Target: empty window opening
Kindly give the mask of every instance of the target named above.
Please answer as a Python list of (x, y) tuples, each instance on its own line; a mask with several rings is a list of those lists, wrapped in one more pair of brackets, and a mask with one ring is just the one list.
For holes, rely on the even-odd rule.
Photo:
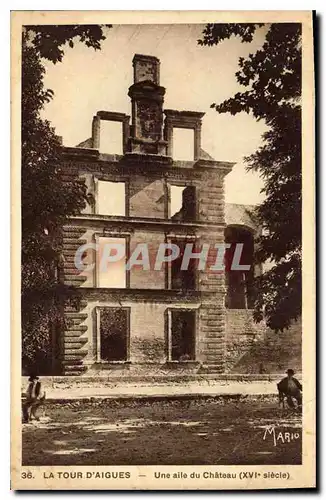
[[(225, 231), (225, 242), (231, 244), (231, 248), (226, 251), (225, 260), (226, 284), (227, 289), (226, 302), (226, 307), (232, 309), (249, 309), (253, 308), (255, 297), (255, 292), (253, 284), (254, 276), (253, 254), (254, 252), (254, 241), (252, 233), (246, 229), (228, 226)], [(232, 265), (235, 249), (237, 243), (242, 243), (243, 246), (239, 265), (250, 265), (250, 269), (247, 271), (232, 269)]]
[(120, 122), (105, 120), (100, 120), (100, 147), (99, 149), (101, 153), (123, 155), (123, 142), (122, 123)]
[(177, 128), (173, 128), (173, 158), (176, 160), (183, 160), (194, 161), (194, 130), (192, 129)]
[[(196, 289), (196, 264), (198, 261), (198, 259), (190, 259), (186, 270), (182, 270), (181, 268), (184, 255), (185, 247), (188, 242), (184, 240), (171, 240), (171, 243), (177, 245), (180, 251), (178, 258), (171, 262), (171, 289), (194, 290)], [(195, 242), (193, 244), (192, 252), (196, 252)]]
[(195, 360), (195, 316), (196, 312), (193, 310), (182, 310), (174, 309), (169, 311), (169, 337), (170, 343), (169, 356), (171, 361), (186, 361)]
[(99, 288), (126, 288), (126, 238), (103, 237), (99, 237), (98, 241), (97, 258), (97, 282)]
[(98, 180), (97, 205), (97, 213), (102, 215), (121, 216), (125, 216), (126, 212), (126, 207), (125, 182), (114, 182)]
[(196, 191), (194, 186), (178, 186), (170, 185), (170, 196), (169, 217), (174, 220), (189, 221), (196, 219)]
[(129, 310), (122, 308), (101, 308), (99, 317), (100, 323), (99, 327), (100, 343), (100, 360), (107, 361), (127, 361), (128, 357), (129, 327)]

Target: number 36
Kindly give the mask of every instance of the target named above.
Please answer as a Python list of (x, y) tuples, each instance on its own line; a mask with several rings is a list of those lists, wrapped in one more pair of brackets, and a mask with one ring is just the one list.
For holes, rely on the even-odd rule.
[(31, 472), (29, 471), (27, 472), (22, 472), (21, 476), (23, 480), (24, 479), (31, 479), (33, 477)]

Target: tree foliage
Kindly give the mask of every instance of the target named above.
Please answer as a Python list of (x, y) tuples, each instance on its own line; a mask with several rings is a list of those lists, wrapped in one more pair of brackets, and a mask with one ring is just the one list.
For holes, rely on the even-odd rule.
[(64, 285), (58, 278), (58, 271), (62, 258), (63, 226), (69, 216), (78, 214), (89, 200), (85, 183), (77, 178), (69, 182), (64, 180), (62, 150), (59, 140), (49, 122), (41, 118), (40, 112), (53, 97), (53, 91), (45, 88), (43, 79), (45, 72), (42, 57), (54, 63), (62, 60), (66, 42), (72, 47), (76, 38), (95, 49), (99, 49), (101, 40), (105, 39), (101, 26), (28, 26), (24, 28), (22, 36), (22, 118), (21, 135), (22, 157), (21, 171), (22, 181), (21, 187), (22, 210), (22, 342), (23, 366), (30, 367), (45, 357), (49, 347), (52, 329), (59, 329), (64, 326), (62, 311), (65, 304), (78, 298), (75, 288)]
[[(274, 266), (261, 276), (256, 278), (257, 297), (255, 302), (254, 317), (256, 321), (266, 320), (268, 326), (276, 331), (286, 328), (301, 315), (301, 182), (301, 25), (294, 23), (277, 23), (268, 25), (264, 43), (261, 48), (246, 58), (239, 58), (239, 70), (235, 75), (238, 82), (244, 89), (222, 103), (211, 105), (220, 113), (229, 113), (233, 115), (242, 112), (251, 113), (256, 120), (264, 120), (268, 127), (267, 132), (262, 135), (262, 145), (256, 152), (245, 159), (248, 170), (257, 171), (264, 181), (265, 200), (256, 208), (255, 215), (262, 226), (262, 235), (257, 242), (256, 261), (261, 262), (270, 260)], [(203, 32), (203, 38), (197, 43), (209, 46), (215, 45), (233, 36), (237, 36), (245, 43), (250, 43), (261, 24), (208, 24)]]

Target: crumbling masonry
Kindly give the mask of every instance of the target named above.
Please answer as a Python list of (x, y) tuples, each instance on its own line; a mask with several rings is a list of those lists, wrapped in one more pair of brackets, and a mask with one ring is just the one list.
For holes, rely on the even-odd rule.
[[(119, 242), (123, 244), (128, 257), (138, 243), (147, 243), (151, 254), (155, 255), (161, 242), (176, 242), (181, 248), (188, 242), (193, 242), (196, 249), (205, 243), (213, 245), (225, 242), (225, 227), (224, 178), (231, 170), (234, 164), (213, 159), (201, 149), (201, 127), (204, 113), (163, 109), (165, 90), (160, 84), (160, 61), (153, 56), (135, 55), (133, 60), (134, 82), (128, 93), (131, 100), (131, 117), (123, 113), (100, 111), (93, 117), (91, 138), (75, 148), (64, 148), (66, 180), (77, 173), (85, 182), (94, 199), (80, 215), (71, 218), (64, 230), (64, 263), (61, 273), (65, 282), (79, 288), (82, 298), (78, 311), (71, 307), (66, 308), (67, 330), (55, 340), (55, 372), (70, 375), (104, 373), (111, 377), (123, 377), (136, 374), (145, 377), (168, 374), (221, 373), (225, 371), (225, 363), (230, 357), (226, 351), (226, 305), (228, 308), (228, 324), (233, 321), (230, 313), (232, 308), (245, 315), (241, 320), (250, 338), (257, 333), (252, 324), (250, 309), (250, 281), (253, 275), (226, 278), (224, 273), (212, 273), (208, 269), (183, 272), (172, 266), (162, 267), (161, 271), (139, 269), (136, 265), (129, 271), (116, 270), (116, 281), (104, 280), (99, 272), (97, 252), (85, 251), (84, 261), (96, 263), (92, 272), (82, 272), (76, 268), (74, 260), (77, 249), (85, 243)], [(108, 154), (101, 152), (101, 131), (107, 121), (120, 122), (123, 149), (121, 155)], [(193, 159), (186, 161), (173, 160), (174, 130), (178, 128), (193, 130)], [(256, 230), (243, 208), (240, 215), (247, 220), (242, 226), (253, 235)], [(176, 212), (172, 204), (173, 193), (179, 193), (180, 210)], [(242, 206), (236, 206), (234, 210), (230, 207), (230, 219)], [(238, 220), (229, 225), (235, 230), (242, 223)], [(234, 238), (232, 231), (228, 237)]]

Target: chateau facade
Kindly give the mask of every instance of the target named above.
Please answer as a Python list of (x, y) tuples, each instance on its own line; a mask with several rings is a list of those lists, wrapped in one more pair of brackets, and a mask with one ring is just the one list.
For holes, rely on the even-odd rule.
[[(251, 311), (253, 296), (252, 279), (262, 268), (251, 266), (255, 236), (260, 233), (250, 214), (250, 207), (224, 204), (224, 179), (235, 164), (213, 159), (201, 148), (201, 128), (204, 113), (163, 109), (165, 88), (160, 85), (160, 64), (158, 58), (136, 54), (133, 60), (134, 80), (128, 94), (131, 100), (131, 117), (120, 112), (100, 111), (93, 117), (91, 138), (74, 148), (64, 148), (66, 180), (76, 174), (85, 181), (92, 199), (82, 214), (71, 218), (64, 230), (64, 243), (62, 276), (65, 283), (78, 287), (81, 297), (79, 308), (67, 307), (65, 313), (67, 326), (64, 336), (56, 339), (56, 372), (67, 375), (100, 374), (116, 377), (135, 375), (144, 377), (168, 374), (224, 373), (233, 369), (245, 350), (265, 335), (263, 326), (253, 324)], [(215, 263), (215, 252), (208, 251), (207, 264), (201, 269), (191, 264), (183, 271), (180, 265), (187, 245), (192, 244), (193, 252), (200, 252), (204, 245), (212, 247), (225, 243), (243, 243), (242, 262), (250, 265), (250, 271), (231, 271), (227, 265), (225, 272), (213, 272), (208, 268)], [(174, 137), (178, 129), (189, 131), (192, 139), (192, 160), (174, 160)], [(106, 126), (112, 121), (121, 127), (121, 155), (103, 152), (103, 139)], [(180, 257), (156, 270), (154, 262), (162, 243), (179, 246)], [(124, 265), (137, 246), (145, 244), (149, 248), (149, 268), (135, 265), (130, 269)], [(120, 263), (113, 263), (103, 272), (100, 263), (107, 245), (122, 248), (125, 256)], [(86, 270), (76, 268), (76, 254), (82, 245), (86, 245), (81, 257)]]

